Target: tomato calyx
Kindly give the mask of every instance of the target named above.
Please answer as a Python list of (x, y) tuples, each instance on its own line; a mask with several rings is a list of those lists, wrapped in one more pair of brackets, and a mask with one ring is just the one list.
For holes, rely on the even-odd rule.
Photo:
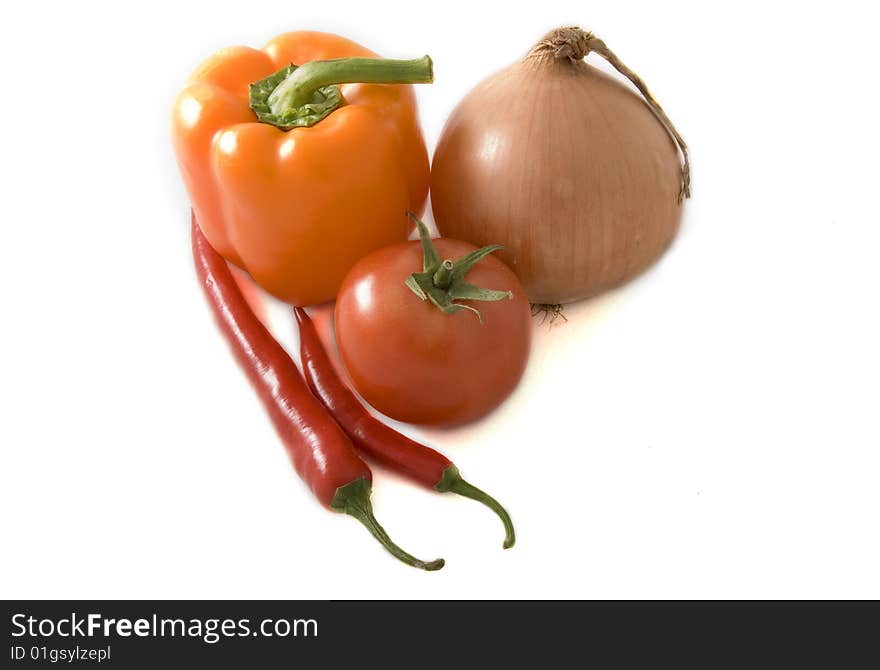
[(412, 212), (407, 212), (416, 224), (419, 232), (423, 253), (423, 271), (411, 274), (405, 281), (406, 286), (422, 300), (428, 300), (444, 313), (452, 314), (462, 310), (474, 312), (482, 324), (482, 315), (476, 308), (454, 301), (458, 300), (497, 301), (507, 298), (513, 299), (513, 291), (499, 291), (475, 286), (466, 282), (464, 277), (475, 264), (488, 255), (503, 248), (501, 245), (491, 245), (476, 250), (456, 260), (441, 259), (432, 241), (427, 226)]

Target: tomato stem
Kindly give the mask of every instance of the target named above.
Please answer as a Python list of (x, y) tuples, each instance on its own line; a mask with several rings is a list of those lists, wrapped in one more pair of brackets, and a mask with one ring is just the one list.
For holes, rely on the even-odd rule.
[(360, 478), (337, 489), (336, 494), (331, 504), (331, 508), (349, 515), (360, 521), (379, 542), (394, 556), (407, 565), (428, 571), (435, 571), (441, 569), (445, 564), (443, 558), (428, 562), (419, 560), (394, 543), (384, 529), (378, 522), (374, 516), (370, 499), (371, 485), (365, 478)]
[(448, 259), (441, 261), (425, 224), (412, 212), (407, 212), (417, 225), (423, 251), (423, 272), (411, 274), (405, 281), (406, 286), (422, 300), (428, 300), (444, 313), (451, 314), (461, 310), (468, 310), (476, 314), (482, 323), (482, 314), (472, 306), (454, 301), (459, 300), (484, 301), (495, 301), (514, 298), (512, 292), (487, 289), (469, 284), (464, 279), (472, 267), (486, 256), (502, 248), (499, 244), (478, 249), (454, 261)]
[(452, 271), (454, 270), (454, 263), (449, 259), (443, 261), (433, 276), (433, 282), (436, 287), (440, 289), (448, 289), (453, 279)]

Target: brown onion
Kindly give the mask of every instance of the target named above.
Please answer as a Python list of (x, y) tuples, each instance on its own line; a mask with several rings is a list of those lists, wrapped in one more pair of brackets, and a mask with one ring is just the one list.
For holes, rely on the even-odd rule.
[[(639, 77), (626, 67), (601, 40), (577, 27), (553, 30), (521, 61), (480, 83), (458, 105), (447, 122), (433, 159), (431, 192), (434, 217), (441, 234), (477, 245), (502, 244), (506, 250), (501, 256), (517, 273), (532, 303), (559, 304), (589, 297), (623, 282), (645, 269), (669, 246), (679, 226), (683, 198), (690, 196), (687, 146)], [(642, 97), (616, 79), (587, 64), (583, 59), (590, 51), (602, 56), (635, 85)]]

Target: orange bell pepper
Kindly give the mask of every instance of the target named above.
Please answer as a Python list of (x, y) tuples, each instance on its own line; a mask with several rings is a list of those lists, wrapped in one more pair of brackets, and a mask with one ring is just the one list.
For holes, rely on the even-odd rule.
[(381, 85), (432, 81), (431, 60), (381, 61), (374, 53), (343, 37), (317, 32), (291, 32), (275, 38), (261, 50), (238, 46), (221, 50), (195, 69), (174, 104), (171, 133), (177, 160), (199, 225), (212, 246), (231, 262), (248, 271), (258, 284), (280, 299), (298, 306), (333, 300), (347, 271), (368, 252), (407, 239), (410, 228), (406, 212), (424, 210), (429, 182), (429, 160), (418, 122), (415, 95), (410, 85)]

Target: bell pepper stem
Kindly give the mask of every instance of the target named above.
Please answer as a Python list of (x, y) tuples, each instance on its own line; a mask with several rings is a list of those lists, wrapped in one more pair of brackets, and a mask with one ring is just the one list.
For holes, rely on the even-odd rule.
[(446, 564), (442, 558), (427, 562), (419, 560), (394, 543), (376, 519), (373, 514), (370, 498), (371, 487), (369, 482), (364, 478), (360, 478), (350, 483), (338, 488), (331, 504), (331, 508), (349, 515), (360, 521), (379, 542), (394, 556), (407, 565), (428, 571), (435, 571), (440, 569)]
[(307, 62), (297, 68), (273, 90), (268, 99), (269, 109), (278, 116), (288, 109), (301, 107), (309, 102), (317, 90), (330, 85), (349, 83), (407, 84), (418, 83), (429, 83), (433, 81), (433, 66), (431, 58), (426, 55), (421, 58), (408, 60), (400, 60), (356, 57)]
[(438, 492), (452, 492), (482, 503), (494, 511), (500, 518), (504, 526), (505, 532), (504, 549), (512, 547), (515, 543), (515, 533), (512, 521), (509, 515), (499, 502), (486, 493), (471, 484), (462, 478), (458, 469), (455, 465), (451, 465), (443, 472), (440, 482), (434, 486)]

